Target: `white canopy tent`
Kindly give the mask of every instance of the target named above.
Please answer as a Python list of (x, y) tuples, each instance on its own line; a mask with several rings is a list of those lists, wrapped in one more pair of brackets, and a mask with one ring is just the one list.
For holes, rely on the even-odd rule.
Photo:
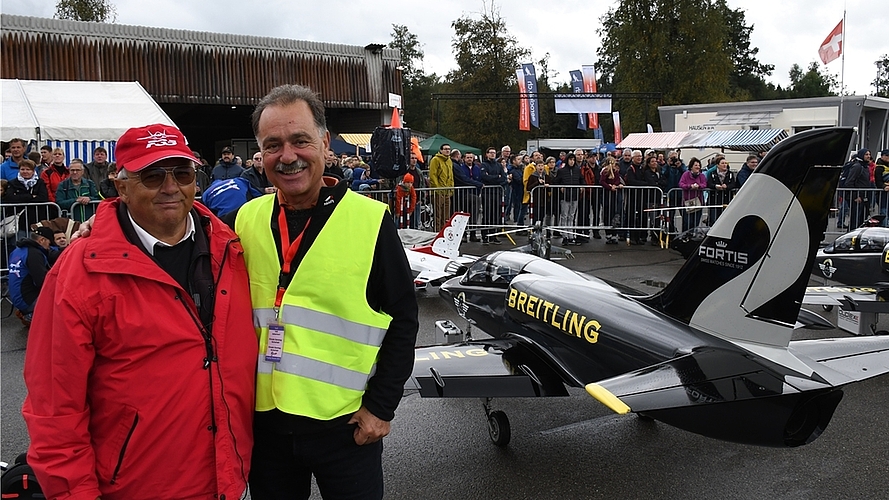
[(3, 79), (2, 84), (2, 121), (0, 125), (0, 139), (6, 141), (17, 138), (66, 149), (67, 158), (80, 157), (90, 161), (93, 149), (104, 145), (113, 161), (113, 144), (128, 128), (156, 123), (176, 125), (138, 82), (52, 81), (24, 80), (13, 80)]

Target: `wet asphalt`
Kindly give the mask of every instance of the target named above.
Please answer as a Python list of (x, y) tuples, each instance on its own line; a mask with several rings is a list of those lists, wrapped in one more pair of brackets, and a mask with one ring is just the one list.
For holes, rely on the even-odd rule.
[[(507, 413), (511, 423), (512, 441), (504, 449), (491, 444), (480, 399), (437, 400), (411, 395), (403, 399), (384, 445), (384, 469), (387, 499), (582, 499), (605, 498), (641, 499), (660, 498), (717, 499), (877, 499), (889, 497), (889, 377), (881, 377), (847, 387), (844, 397), (824, 435), (809, 445), (793, 449), (762, 448), (712, 440), (656, 422), (644, 421), (632, 415), (616, 416), (580, 389), (571, 389), (569, 398), (495, 399), (492, 406)], [(652, 294), (672, 278), (684, 262), (677, 252), (649, 246), (605, 245), (600, 239), (572, 249), (577, 258), (560, 263)], [(28, 437), (20, 412), (25, 393), (22, 372), (27, 332), (14, 317), (2, 319), (0, 375), (0, 458), (8, 462), (27, 447)], [(449, 319), (463, 327), (466, 323), (432, 290), (418, 292), (421, 319), (417, 345), (429, 345), (434, 341), (434, 320)], [(500, 246), (465, 243), (461, 251), (475, 255), (512, 247), (508, 241)], [(849, 337), (847, 332), (832, 330), (819, 332), (796, 331), (793, 338)], [(836, 312), (818, 311), (834, 323)], [(2, 314), (9, 313), (8, 303), (3, 304)]]

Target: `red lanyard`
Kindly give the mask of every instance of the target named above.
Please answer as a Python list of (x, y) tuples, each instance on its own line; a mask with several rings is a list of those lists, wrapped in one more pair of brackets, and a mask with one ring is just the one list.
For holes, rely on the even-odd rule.
[[(281, 272), (282, 276), (291, 274), (291, 264), (296, 254), (305, 231), (309, 224), (311, 219), (307, 219), (306, 224), (291, 244), (289, 237), (289, 231), (284, 207), (279, 207), (279, 219), (278, 224), (281, 237), (281, 248), (283, 256), (283, 262)], [(286, 289), (280, 279), (276, 295), (275, 302), (275, 311), (277, 315), (281, 305)]]

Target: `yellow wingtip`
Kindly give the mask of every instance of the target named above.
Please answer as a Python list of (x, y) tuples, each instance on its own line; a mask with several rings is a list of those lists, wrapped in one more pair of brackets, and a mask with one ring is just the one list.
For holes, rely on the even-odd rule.
[(630, 407), (627, 405), (611, 392), (599, 385), (594, 383), (591, 383), (585, 386), (586, 391), (593, 397), (617, 414), (625, 414), (631, 411)]

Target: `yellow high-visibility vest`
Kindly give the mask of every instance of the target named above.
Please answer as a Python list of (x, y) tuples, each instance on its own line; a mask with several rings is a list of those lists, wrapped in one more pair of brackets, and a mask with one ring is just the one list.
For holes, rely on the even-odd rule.
[(281, 268), (270, 224), (275, 200), (274, 196), (262, 196), (243, 205), (238, 212), (235, 228), (243, 246), (249, 276), (254, 325), (260, 340), (260, 351), (257, 370), (256, 411), (266, 411), (276, 408), (287, 413), (323, 420), (329, 420), (358, 410), (369, 378), (374, 372), (379, 349), (392, 318), (387, 314), (373, 310), (366, 302), (366, 289), (380, 226), (387, 206), (349, 190), (336, 207), (297, 269), (283, 298), (277, 322), (285, 328), (282, 360), (276, 363), (265, 361), (269, 322), (275, 322), (274, 302)]

